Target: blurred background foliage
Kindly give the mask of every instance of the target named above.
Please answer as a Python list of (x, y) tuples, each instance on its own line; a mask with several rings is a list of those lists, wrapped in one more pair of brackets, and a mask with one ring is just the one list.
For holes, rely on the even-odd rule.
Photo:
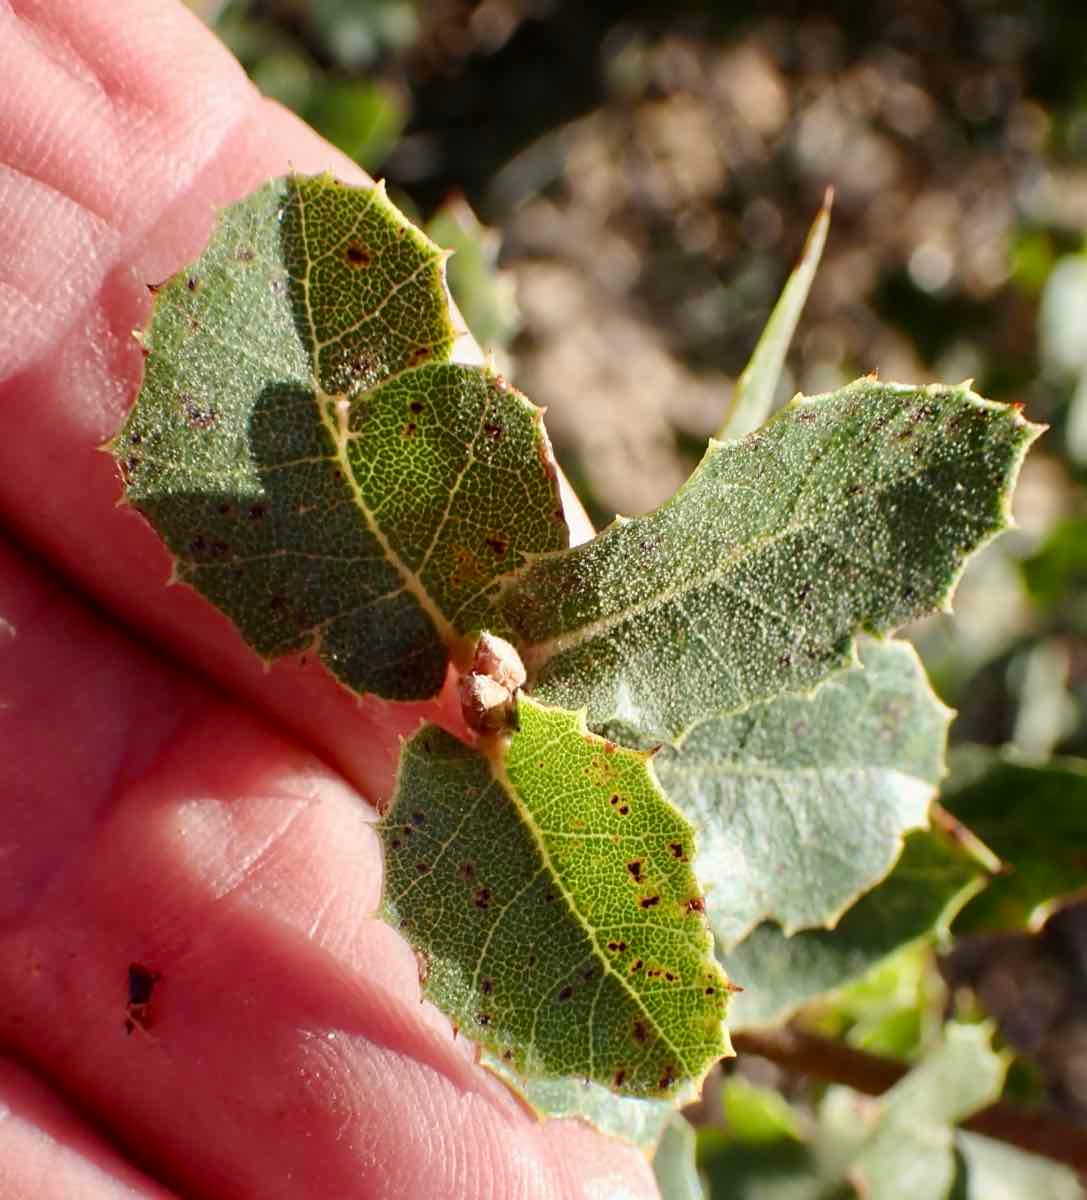
[[(779, 392), (827, 390), (869, 371), (909, 382), (974, 380), (978, 390), (1052, 426), (1025, 466), (1017, 503), (1018, 529), (986, 550), (962, 581), (955, 613), (910, 630), (942, 698), (957, 709), (951, 774), (942, 794), (944, 834), (967, 824), (1004, 866), (982, 894), (934, 843), (911, 843), (899, 869), (851, 912), (834, 935), (804, 935), (819, 988), (856, 979), (800, 1008), (793, 1026), (899, 1059), (927, 1061), (946, 1018), (996, 1017), (1000, 1043), (1015, 1051), (1004, 1094), (1087, 1119), (1087, 910), (1074, 902), (1087, 888), (1087, 587), (1087, 6), (1060, 0), (873, 0), (869, 3), (586, 3), (561, 0), (188, 0), (237, 55), (254, 80), (376, 175), (441, 244), (457, 248), (450, 283), (472, 330), (522, 389), (546, 409), (559, 458), (598, 522), (652, 508), (675, 490), (698, 459), (790, 269), (828, 184), (837, 192), (830, 238)], [(837, 1196), (822, 1145), (857, 1117), (839, 1097), (755, 1056), (745, 1055), (712, 1085), (696, 1114), (713, 1196)], [(955, 1144), (955, 1196), (1079, 1196), (1073, 1176), (1041, 1175), (1007, 1148), (963, 1133)], [(905, 912), (917, 878), (933, 879), (935, 853), (947, 887), (889, 933), (886, 911)], [(694, 1186), (684, 1130), (670, 1138), (678, 1197)], [(800, 1164), (769, 1183), (759, 1172), (762, 1160)]]

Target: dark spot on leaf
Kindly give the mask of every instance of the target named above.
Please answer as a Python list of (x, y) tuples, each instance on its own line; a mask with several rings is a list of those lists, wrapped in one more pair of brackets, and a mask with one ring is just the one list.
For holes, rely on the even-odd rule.
[(858, 484), (853, 484), (846, 491), (846, 495), (850, 497), (858, 497), (864, 494), (864, 490), (862, 486)]
[(199, 285), (198, 277), (190, 275), (186, 281), (186, 288), (191, 292), (195, 292)]
[(428, 346), (422, 346), (416, 348), (409, 357), (408, 366), (417, 366), (423, 362), (427, 361), (432, 355), (432, 348)]
[(492, 1020), (492, 1015), (482, 1012), (477, 1015), (477, 1023), (481, 1026), (485, 1027), (490, 1025)]
[(286, 601), (284, 597), (280, 595), (274, 595), (269, 598), (269, 607), (275, 610), (280, 610), (286, 607)]
[(675, 1076), (671, 1067), (666, 1067), (658, 1081), (658, 1087), (661, 1091), (665, 1091), (672, 1087), (675, 1082)]
[(489, 906), (491, 899), (491, 890), (485, 887), (479, 887), (474, 894), (474, 903), (476, 907), (482, 910), (486, 910)]
[(456, 873), (458, 878), (465, 882), (471, 881), (475, 875), (475, 867), (473, 863), (469, 862), (463, 862), (458, 868)]
[(613, 794), (610, 796), (609, 803), (613, 806), (617, 806), (622, 798), (617, 794)]
[(205, 430), (213, 426), (217, 419), (217, 414), (212, 407), (202, 408), (187, 394), (182, 394), (180, 398), (187, 421), (192, 427)]
[(792, 666), (792, 658), (790, 654), (784, 653), (779, 657), (778, 664), (779, 668), (786, 669)]
[(530, 952), (526, 958), (526, 966), (529, 968), (533, 968), (537, 965), (538, 959), (537, 955), (533, 952)]
[(501, 1059), (505, 1062), (513, 1062), (513, 1050), (507, 1049), (501, 1052)]
[(255, 256), (254, 250), (250, 247), (240, 247), (236, 253), (236, 260), (243, 263), (251, 262)]
[(664, 971), (664, 977), (667, 982), (675, 982), (677, 978), (675, 974), (669, 971)]
[(360, 268), (370, 265), (371, 257), (365, 246), (361, 243), (357, 241), (353, 241), (347, 244), (345, 251), (345, 258), (353, 267)]
[(486, 544), (494, 553), (497, 557), (504, 557), (508, 550), (508, 544), (505, 539), (497, 536), (490, 536), (485, 539)]
[(607, 948), (611, 951), (617, 953), (623, 953), (627, 948), (627, 944), (623, 941), (611, 941), (607, 943)]
[(133, 431), (128, 438), (131, 445), (139, 445), (142, 441), (142, 435), (137, 431)]
[(267, 507), (261, 503), (250, 506), (247, 514), (249, 521), (259, 521), (266, 515)]
[(797, 602), (802, 605), (810, 596), (814, 586), (811, 581), (806, 581), (799, 590), (797, 596)]
[(587, 982), (593, 980), (595, 973), (594, 965), (590, 964), (581, 969), (579, 973), (582, 979)]
[(644, 1023), (640, 1021), (635, 1021), (632, 1030), (634, 1040), (640, 1044), (644, 1044), (648, 1039), (649, 1033), (648, 1029)]
[(699, 896), (690, 898), (686, 902), (686, 909), (688, 913), (704, 913), (705, 909), (705, 901), (704, 897)]
[(640, 881), (642, 877), (643, 860), (632, 860), (626, 864), (628, 871), (635, 881)]
[(422, 401), (416, 400), (410, 403), (409, 407), (411, 412), (418, 414), (424, 410), (424, 405)]
[(626, 1077), (626, 1073), (625, 1069), (618, 1069), (613, 1076), (613, 1087), (618, 1088), (622, 1087)]
[(818, 413), (811, 409), (801, 409), (798, 413), (797, 417), (798, 421), (805, 423), (809, 423), (817, 420)]
[(897, 435), (898, 440), (903, 441), (912, 438), (914, 434), (914, 429), (911, 427), (907, 427), (900, 431)]
[(635, 973), (640, 970), (641, 970), (644, 964), (642, 959), (637, 959), (631, 966), (628, 973)]
[(131, 480), (142, 461), (138, 456), (130, 456), (119, 463), (123, 480), (127, 485)]
[(640, 900), (640, 907), (647, 909), (655, 906), (660, 903), (660, 895), (652, 895), (654, 896), (645, 897)]
[(409, 438), (414, 437), (417, 431), (417, 424), (414, 422), (410, 422), (404, 427), (403, 436)]
[(545, 903), (550, 904), (556, 900), (556, 895), (551, 889), (547, 889), (544, 894), (543, 898)]
[(417, 827), (425, 824), (425, 815), (422, 811), (416, 810), (411, 815), (411, 823)]
[(499, 441), (504, 435), (505, 430), (503, 426), (496, 422), (486, 422), (483, 427), (484, 433), (494, 441)]
[(286, 277), (277, 277), (270, 282), (270, 289), (274, 294), (279, 295), (285, 294), (288, 287), (288, 283)]
[(492, 993), (494, 987), (493, 980), (485, 978), (480, 981), (480, 989), (482, 993), (488, 995)]
[(625, 816), (629, 814), (630, 810), (629, 806), (624, 804), (619, 807), (617, 811), (621, 816)]
[(421, 874), (427, 874), (432, 870), (431, 865), (423, 861), (417, 861), (415, 865), (417, 871)]
[(391, 850), (397, 850), (401, 847), (402, 843), (399, 838), (394, 838), (389, 842)]
[(708, 996), (714, 995), (716, 990), (716, 989), (711, 986), (705, 988), (705, 994)]
[(561, 1002), (565, 1002), (571, 999), (573, 995), (573, 987), (569, 985), (565, 985), (559, 992), (557, 998)]

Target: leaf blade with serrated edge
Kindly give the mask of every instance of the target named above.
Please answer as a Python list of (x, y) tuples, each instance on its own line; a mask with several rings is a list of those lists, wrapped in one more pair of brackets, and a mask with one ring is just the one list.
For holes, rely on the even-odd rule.
[(518, 567), (525, 554), (561, 548), (567, 542), (552, 457), (537, 409), (489, 369), (449, 361), (456, 337), (443, 277), (445, 255), (393, 208), (380, 186), (352, 189), (329, 178), (289, 177), (273, 181), (226, 212), (198, 262), (157, 290), (153, 319), (143, 342), (148, 355), (141, 397), (111, 447), (125, 474), (127, 499), (149, 518), (176, 557), (175, 573), (227, 613), (255, 649), (268, 659), (316, 645), (329, 668), (349, 689), (397, 699), (423, 699), (440, 691), (449, 655), (464, 657), (472, 631), (496, 624), (489, 596), (497, 577)]
[(739, 442), (713, 443), (693, 476), (671, 500), (647, 517), (618, 521), (585, 546), (540, 557), (506, 587), (503, 609), (518, 635), (532, 693), (548, 703), (585, 708), (594, 729), (618, 720), (651, 737), (675, 739), (697, 720), (808, 687), (854, 661), (857, 632), (885, 633), (946, 603), (968, 555), (1010, 523), (1009, 494), (1026, 448), (1040, 430), (1024, 421), (1015, 408), (983, 400), (964, 387), (908, 387), (861, 380), (833, 394), (794, 400), (762, 429)]
[(426, 962), (424, 991), (462, 1030), (523, 1075), (584, 1077), (629, 1095), (666, 1097), (702, 1075), (729, 1047), (723, 1024), (729, 984), (715, 962), (698, 884), (689, 864), (694, 849), (689, 826), (664, 796), (652, 775), (648, 753), (628, 750), (588, 733), (581, 715), (521, 700), (519, 728), (482, 753), (429, 726), (404, 745), (394, 805), (380, 824), (386, 851), (386, 913)]
[(706, 889), (707, 912), (720, 952), (731, 948), (762, 921), (774, 920), (788, 936), (802, 929), (833, 926), (845, 910), (892, 869), (907, 832), (927, 825), (929, 805), (943, 770), (943, 750), (951, 713), (937, 700), (911, 647), (900, 642), (862, 644), (861, 667), (835, 674), (809, 696), (783, 696), (733, 715), (710, 719), (692, 728), (676, 751), (664, 750), (653, 763), (666, 793), (694, 824), (698, 835), (696, 873)]

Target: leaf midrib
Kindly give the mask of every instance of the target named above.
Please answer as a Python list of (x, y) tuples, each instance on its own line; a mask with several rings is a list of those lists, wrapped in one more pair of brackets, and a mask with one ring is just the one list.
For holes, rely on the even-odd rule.
[(656, 1032), (661, 1041), (676, 1057), (687, 1075), (693, 1073), (684, 1054), (664, 1032), (655, 1017), (648, 1011), (642, 998), (630, 985), (629, 981), (612, 966), (598, 940), (594, 930), (581, 914), (560, 873), (555, 866), (535, 818), (522, 799), (519, 792), (510, 779), (506, 767), (506, 746), (497, 744), (487, 755), (492, 777), (512, 800), (540, 855), (544, 868), (557, 887), (575, 921), (585, 932), (596, 960), (602, 967), (602, 979), (610, 974), (616, 979), (619, 985)]

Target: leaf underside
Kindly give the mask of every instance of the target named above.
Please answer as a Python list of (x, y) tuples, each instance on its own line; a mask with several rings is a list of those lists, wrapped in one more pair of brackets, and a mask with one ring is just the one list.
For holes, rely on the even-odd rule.
[(665, 749), (653, 763), (667, 795), (695, 825), (698, 842), (696, 872), (707, 892), (707, 910), (719, 952), (733, 946), (762, 921), (773, 920), (789, 935), (802, 929), (834, 925), (845, 909), (886, 875), (898, 857), (906, 832), (927, 824), (929, 804), (943, 769), (943, 750), (950, 713), (933, 695), (915, 653), (905, 643), (864, 643), (860, 667), (834, 675), (809, 696), (784, 696), (732, 716), (711, 719), (694, 727), (676, 752)]
[(199, 261), (159, 289), (145, 344), (148, 355), (141, 397), (112, 447), (126, 478), (126, 497), (150, 520), (176, 557), (175, 572), (229, 616), (256, 651), (270, 658), (316, 646), (331, 671), (350, 689), (396, 699), (422, 699), (440, 691), (449, 655), (475, 629), (497, 626), (491, 599), (497, 577), (519, 566), (525, 554), (556, 550), (567, 543), (552, 457), (537, 409), (490, 370), (448, 361), (456, 338), (444, 283), (444, 254), (396, 211), (379, 187), (349, 188), (327, 177), (278, 179), (223, 213), (211, 242)]
[(690, 865), (693, 846), (689, 827), (662, 794), (649, 768), (647, 754), (619, 747), (587, 732), (579, 715), (521, 700), (519, 730), (489, 755), (470, 749), (435, 727), (426, 727), (404, 746), (396, 797), (381, 827), (387, 853), (386, 911), (426, 962), (425, 992), (469, 1034), (523, 1076), (581, 1076), (631, 1095), (664, 1097), (703, 1073), (728, 1050), (723, 1024), (729, 986), (714, 959), (700, 891)]
[(698, 720), (816, 685), (831, 672), (853, 662), (855, 634), (864, 631), (881, 634), (945, 604), (967, 556), (1008, 522), (1008, 494), (1026, 448), (1037, 433), (1013, 408), (984, 401), (964, 387), (907, 387), (862, 380), (833, 394), (795, 400), (762, 429), (736, 443), (712, 443), (697, 471), (673, 499), (647, 517), (618, 521), (585, 546), (542, 557), (506, 588), (504, 610), (517, 632), (534, 694), (548, 703), (586, 708), (592, 728), (620, 721), (648, 736), (674, 740)]
[(921, 830), (908, 835), (901, 856), (888, 877), (860, 899), (848, 910), (833, 930), (805, 930), (788, 937), (772, 921), (759, 925), (739, 944), (720, 955), (731, 978), (744, 989), (730, 1003), (730, 1027), (734, 1029), (764, 1026), (780, 1022), (809, 1000), (855, 980), (881, 960), (911, 942), (945, 932), (954, 915), (981, 887), (985, 871), (968, 852), (937, 831)]

